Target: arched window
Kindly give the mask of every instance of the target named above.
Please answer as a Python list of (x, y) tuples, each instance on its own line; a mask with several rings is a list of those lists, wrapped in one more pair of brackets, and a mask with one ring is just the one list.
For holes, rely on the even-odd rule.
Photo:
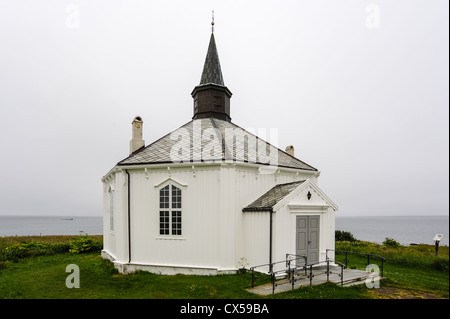
[(160, 220), (160, 235), (182, 235), (182, 212), (181, 189), (175, 186), (170, 184), (160, 189), (160, 208), (159, 212)]

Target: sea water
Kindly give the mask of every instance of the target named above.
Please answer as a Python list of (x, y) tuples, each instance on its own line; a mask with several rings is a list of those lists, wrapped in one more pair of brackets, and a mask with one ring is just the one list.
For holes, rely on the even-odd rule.
[(91, 235), (101, 235), (103, 232), (103, 218), (98, 216), (94, 217), (76, 216), (0, 216), (0, 236), (6, 236), (43, 235), (78, 235), (82, 232)]
[(356, 239), (360, 240), (381, 243), (388, 237), (393, 239), (403, 245), (420, 244), (420, 243), (434, 245), (435, 243), (433, 239), (436, 234), (443, 234), (444, 238), (439, 245), (449, 245), (449, 216), (381, 216), (359, 217), (342, 217), (336, 216), (336, 230), (349, 231)]

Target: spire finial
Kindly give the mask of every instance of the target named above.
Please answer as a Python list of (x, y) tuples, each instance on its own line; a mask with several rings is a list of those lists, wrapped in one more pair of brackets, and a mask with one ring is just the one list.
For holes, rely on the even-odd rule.
[(211, 21), (212, 29), (212, 33), (214, 33), (214, 23), (215, 25), (214, 20), (214, 9), (212, 12), (212, 23)]

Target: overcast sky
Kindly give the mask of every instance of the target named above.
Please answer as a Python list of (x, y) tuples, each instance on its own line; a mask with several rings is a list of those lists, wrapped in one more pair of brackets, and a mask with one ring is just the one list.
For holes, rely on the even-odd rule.
[(128, 156), (132, 119), (138, 114), (144, 119), (144, 138), (147, 145), (189, 121), (192, 116), (192, 89), (199, 83), (211, 31), (211, 10), (215, 10), (215, 35), (225, 84), (233, 93), (231, 100), (231, 120), (243, 128), (277, 128), (280, 149), (292, 143), (297, 157), (320, 170), (319, 185), (338, 206), (340, 215), (449, 215), (449, 4), (448, 0), (346, 1), (124, 1), (0, 0), (0, 163), (2, 168), (0, 182), (0, 215), (83, 215), (102, 216), (102, 177), (119, 161)]

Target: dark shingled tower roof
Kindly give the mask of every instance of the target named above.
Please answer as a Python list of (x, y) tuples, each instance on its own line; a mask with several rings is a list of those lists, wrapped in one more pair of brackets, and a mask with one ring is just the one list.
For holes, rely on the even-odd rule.
[(207, 53), (204, 64), (200, 84), (195, 87), (191, 94), (194, 100), (193, 119), (207, 118), (211, 117), (222, 120), (231, 121), (230, 108), (230, 99), (232, 95), (231, 91), (225, 86), (220, 64), (214, 34), (212, 31)]
[(224, 82), (220, 65), (217, 48), (215, 42), (214, 33), (211, 33), (210, 41), (207, 53), (201, 78), (200, 85), (208, 84), (212, 83), (217, 85), (224, 86)]

